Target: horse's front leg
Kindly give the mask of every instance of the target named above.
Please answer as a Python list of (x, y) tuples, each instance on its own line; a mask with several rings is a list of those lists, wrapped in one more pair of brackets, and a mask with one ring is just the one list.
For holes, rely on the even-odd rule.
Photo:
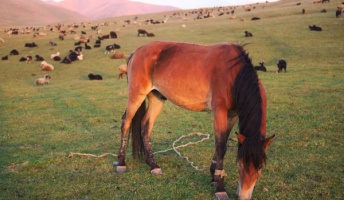
[[(211, 178), (212, 176), (211, 184), (212, 186), (216, 186), (216, 182), (214, 176), (216, 168), (217, 159), (217, 155), (216, 150), (211, 161), (210, 168)], [(238, 120), (238, 116), (234, 112), (228, 117), (232, 117), (228, 119), (227, 128), (227, 134), (229, 135), (232, 129)]]
[(227, 148), (227, 142), (229, 134), (228, 130), (227, 113), (228, 113), (226, 109), (216, 109), (214, 112), (214, 119), (215, 141), (215, 146), (216, 146), (214, 158), (216, 158), (216, 165), (214, 162), (215, 167), (216, 166), (214, 171), (213, 178), (214, 182), (216, 182), (216, 190), (215, 195), (217, 199), (228, 199), (228, 196), (225, 189), (224, 184), (224, 178), (226, 174), (224, 170), (224, 158)]
[(164, 101), (158, 98), (157, 98), (152, 92), (147, 95), (149, 104), (148, 103), (148, 108), (146, 114), (143, 119), (142, 124), (142, 134), (146, 159), (146, 163), (151, 167), (151, 169), (150, 173), (154, 175), (162, 174), (162, 170), (156, 162), (154, 158), (154, 153), (152, 149), (152, 145), (150, 137), (152, 132), (153, 126), (156, 120), (162, 109)]

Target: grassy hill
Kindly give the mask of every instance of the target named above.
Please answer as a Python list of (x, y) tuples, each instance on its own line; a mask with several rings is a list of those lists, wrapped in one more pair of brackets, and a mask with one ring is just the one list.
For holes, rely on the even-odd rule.
[[(314, 4), (310, 1), (282, 1), (274, 3), (253, 4), (251, 12), (245, 12), (241, 7), (237, 7), (234, 16), (224, 15), (212, 18), (195, 20), (196, 15), (188, 14), (187, 19), (169, 17), (174, 12), (140, 15), (137, 24), (126, 24), (123, 20), (133, 20), (134, 16), (119, 17), (93, 21), (84, 28), (75, 29), (79, 35), (83, 30), (89, 35), (97, 36), (90, 26), (105, 21), (109, 22), (109, 26), (100, 26), (104, 33), (117, 30), (118, 39), (103, 40), (101, 48), (82, 51), (85, 59), (68, 65), (50, 60), (50, 54), (59, 51), (63, 57), (75, 46), (73, 36), (68, 34), (63, 41), (58, 40), (58, 33), (46, 30), (47, 36), (43, 38), (34, 38), (30, 35), (6, 36), (5, 32), (0, 33), (5, 42), (0, 44), (0, 57), (5, 56), (14, 48), (20, 52), (20, 56), (9, 56), (9, 61), (0, 60), (0, 180), (1, 199), (214, 199), (208, 168), (214, 151), (212, 113), (199, 113), (183, 110), (167, 101), (162, 112), (155, 125), (152, 139), (154, 151), (169, 149), (178, 138), (191, 132), (210, 133), (210, 139), (196, 145), (192, 145), (179, 149), (182, 155), (187, 157), (199, 167), (205, 166), (205, 171), (196, 171), (182, 158), (172, 151), (155, 155), (165, 175), (156, 177), (149, 174), (149, 167), (143, 162), (127, 157), (128, 173), (117, 174), (111, 163), (117, 158), (109, 156), (102, 158), (79, 156), (68, 157), (70, 152), (89, 153), (99, 155), (106, 153), (117, 153), (119, 148), (121, 119), (127, 100), (126, 80), (118, 80), (118, 66), (125, 63), (126, 59), (110, 60), (110, 55), (104, 54), (106, 45), (116, 43), (122, 46), (117, 52), (129, 54), (140, 46), (155, 40), (164, 40), (208, 44), (223, 42), (249, 43), (245, 47), (256, 66), (261, 59), (265, 61), (268, 72), (257, 72), (265, 87), (268, 102), (267, 125), (267, 135), (276, 134), (274, 142), (268, 150), (268, 161), (252, 195), (256, 199), (343, 199), (343, 145), (344, 119), (342, 113), (344, 96), (343, 47), (344, 16), (335, 18), (335, 9), (342, 1), (336, 0), (322, 4)], [(40, 70), (39, 61), (28, 64), (18, 61), (21, 56), (39, 54), (55, 66), (49, 85), (40, 87), (34, 84), (35, 79), (48, 73)], [(228, 194), (234, 199), (237, 185), (236, 151), (229, 148), (225, 158), (225, 169), (228, 176), (225, 180)], [(288, 62), (287, 73), (276, 74), (276, 62), (282, 57)], [(137, 31), (140, 27), (154, 33), (155, 37), (137, 37)], [(148, 19), (163, 20), (168, 17), (167, 23), (147, 26), (142, 22)], [(86, 75), (91, 72), (103, 75), (103, 81), (89, 81)], [(322, 32), (311, 32), (307, 26), (315, 24), (323, 28)], [(201, 139), (196, 137), (182, 139), (177, 145)], [(24, 48), (26, 41), (38, 44), (37, 48)], [(243, 37), (246, 30), (254, 33), (252, 38)], [(59, 44), (54, 47), (49, 45), (50, 40)], [(251, 21), (251, 17), (261, 17), (259, 21)], [(89, 45), (93, 47), (95, 39), (91, 39)], [(236, 146), (235, 142), (230, 140), (229, 145)], [(306, 10), (306, 14), (301, 14), (302, 7)], [(321, 13), (321, 9), (326, 9), (327, 13)]]

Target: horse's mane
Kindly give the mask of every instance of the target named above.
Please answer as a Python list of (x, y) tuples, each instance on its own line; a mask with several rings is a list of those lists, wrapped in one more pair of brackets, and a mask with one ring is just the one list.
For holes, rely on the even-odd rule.
[(263, 148), (261, 135), (260, 131), (262, 116), (262, 100), (259, 85), (257, 72), (255, 71), (251, 60), (248, 55), (243, 48), (244, 47), (237, 45), (241, 51), (241, 55), (237, 58), (239, 63), (236, 64), (242, 63), (241, 68), (236, 78), (234, 85), (234, 98), (239, 118), (239, 129), (240, 133), (246, 137), (245, 141), (241, 144), (239, 144), (237, 159), (242, 160), (245, 164), (247, 170), (251, 161), (257, 170), (265, 164), (266, 160), (266, 156), (265, 152)]

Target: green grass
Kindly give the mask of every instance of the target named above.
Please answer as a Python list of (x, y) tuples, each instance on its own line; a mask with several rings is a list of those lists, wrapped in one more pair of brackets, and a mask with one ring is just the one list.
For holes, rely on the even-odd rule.
[[(268, 150), (268, 163), (256, 185), (253, 195), (254, 199), (343, 199), (344, 165), (344, 137), (343, 97), (344, 93), (343, 28), (344, 18), (335, 18), (334, 11), (341, 1), (334, 0), (329, 3), (315, 5), (303, 1), (301, 6), (296, 6), (297, 1), (281, 1), (276, 3), (260, 4), (252, 12), (243, 12), (241, 8), (237, 8), (236, 19), (232, 20), (227, 16), (193, 21), (194, 16), (190, 16), (188, 21), (170, 18), (167, 24), (153, 25), (123, 25), (123, 21), (134, 17), (128, 16), (109, 20), (119, 23), (101, 27), (104, 32), (119, 29), (119, 39), (105, 40), (100, 49), (84, 50), (84, 60), (67, 65), (49, 60), (50, 54), (60, 51), (63, 56), (74, 47), (74, 39), (70, 35), (63, 41), (58, 41), (58, 32), (49, 32), (46, 38), (32, 38), (32, 34), (7, 37), (3, 31), (0, 36), (7, 41), (0, 44), (0, 55), (4, 56), (14, 48), (19, 50), (21, 56), (10, 56), (9, 61), (0, 61), (0, 199), (214, 199), (208, 169), (214, 150), (214, 141), (211, 112), (197, 113), (184, 110), (167, 101), (162, 112), (155, 125), (152, 137), (154, 151), (170, 149), (173, 142), (183, 135), (193, 132), (209, 133), (212, 137), (202, 143), (178, 149), (183, 155), (188, 156), (198, 167), (206, 166), (205, 171), (196, 171), (182, 158), (172, 151), (155, 155), (165, 175), (151, 176), (147, 164), (127, 156), (128, 173), (117, 174), (111, 163), (117, 158), (68, 157), (70, 152), (90, 153), (98, 155), (105, 153), (117, 153), (119, 148), (121, 119), (127, 101), (126, 80), (117, 80), (119, 64), (124, 64), (125, 60), (112, 60), (104, 52), (105, 45), (116, 42), (122, 47), (118, 52), (129, 54), (140, 46), (154, 40), (165, 40), (209, 44), (225, 42), (251, 43), (245, 47), (256, 65), (261, 60), (265, 61), (268, 72), (259, 72), (259, 76), (265, 86), (268, 102), (267, 129), (268, 135), (276, 134), (275, 140)], [(41, 87), (34, 84), (34, 80), (45, 75), (39, 68), (39, 61), (28, 64), (19, 62), (19, 57), (39, 54), (55, 65), (55, 71), (49, 73), (52, 77), (48, 86)], [(236, 151), (229, 150), (225, 156), (226, 187), (230, 197), (234, 199), (237, 183)], [(276, 63), (281, 57), (288, 61), (287, 73), (276, 74)], [(138, 27), (155, 33), (155, 38), (136, 37)], [(89, 81), (86, 76), (90, 72), (102, 74), (104, 81)], [(164, 19), (164, 14), (139, 15), (139, 20), (154, 18)], [(307, 27), (314, 24), (322, 26), (323, 32), (310, 32)], [(35, 41), (40, 47), (32, 49), (25, 48), (23, 43)], [(177, 145), (201, 139), (193, 136), (182, 141)], [(88, 26), (77, 30), (96, 35)], [(255, 35), (251, 38), (243, 37), (246, 29)], [(59, 45), (50, 50), (49, 41), (56, 41)], [(262, 17), (260, 21), (249, 21), (252, 16)], [(319, 13), (322, 8), (327, 8), (328, 13)], [(301, 14), (301, 8), (306, 8), (306, 15)]]

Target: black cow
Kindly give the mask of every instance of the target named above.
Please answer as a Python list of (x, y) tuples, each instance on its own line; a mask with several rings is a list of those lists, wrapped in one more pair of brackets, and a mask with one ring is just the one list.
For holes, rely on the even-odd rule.
[(309, 29), (312, 31), (322, 31), (322, 28), (318, 26), (314, 25), (313, 26), (309, 26)]
[(103, 79), (101, 75), (90, 73), (88, 75), (89, 80), (102, 80)]
[(265, 66), (264, 65), (264, 61), (260, 61), (262, 62), (259, 62), (260, 66), (256, 66), (253, 68), (257, 71), (261, 71), (266, 72), (267, 71)]
[(283, 59), (279, 60), (277, 63), (278, 71), (277, 72), (279, 73), (283, 71), (283, 69), (285, 73), (286, 72), (287, 64), (285, 60)]
[(10, 53), (10, 55), (19, 55), (19, 52), (15, 49), (13, 49)]
[(3, 57), (2, 56), (2, 60), (8, 60), (8, 55), (7, 55)]
[(26, 61), (26, 57), (22, 57), (18, 60), (21, 62), (22, 62)]

